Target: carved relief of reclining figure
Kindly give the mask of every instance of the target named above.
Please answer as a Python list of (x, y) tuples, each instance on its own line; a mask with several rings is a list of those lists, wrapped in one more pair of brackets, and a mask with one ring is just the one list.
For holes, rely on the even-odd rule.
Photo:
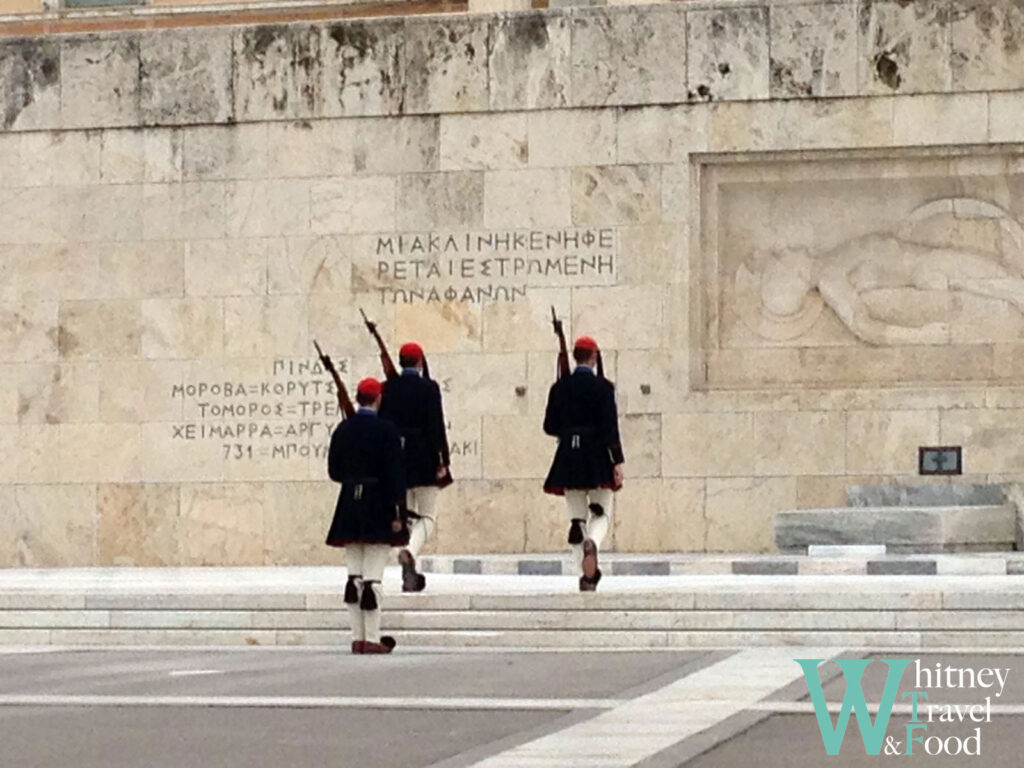
[[(1024, 279), (994, 254), (957, 247), (939, 247), (906, 240), (892, 234), (883, 233), (858, 237), (816, 257), (806, 248), (791, 248), (755, 254), (755, 268), (761, 275), (761, 300), (767, 312), (781, 319), (795, 315), (802, 309), (808, 293), (817, 289), (824, 301), (857, 337), (871, 345), (912, 344), (942, 344), (950, 341), (949, 323), (932, 321), (922, 313), (921, 323), (896, 323), (874, 311), (865, 297), (869, 292), (891, 290), (965, 293), (1007, 302), (1024, 315)], [(901, 303), (914, 297), (899, 297)]]

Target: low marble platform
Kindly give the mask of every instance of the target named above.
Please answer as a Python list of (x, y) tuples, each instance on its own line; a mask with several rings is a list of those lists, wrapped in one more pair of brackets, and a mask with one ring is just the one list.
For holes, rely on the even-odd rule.
[(796, 510), (779, 513), (776, 518), (776, 545), (781, 552), (805, 551), (810, 545), (885, 545), (889, 552), (1009, 551), (1014, 549), (1016, 538), (1016, 508), (1011, 505), (987, 505), (983, 506), (869, 506), (823, 509)]
[[(1024, 648), (1024, 577), (1002, 575), (932, 575), (925, 578), (895, 572), (873, 575), (740, 575), (608, 576), (597, 593), (580, 593), (572, 576), (431, 575), (426, 593), (401, 594), (399, 569), (392, 567), (385, 572), (384, 627), (398, 638), (401, 653), (433, 647), (448, 652), (462, 648), (613, 648), (748, 647), (772, 645), (841, 646), (847, 648)], [(305, 646), (345, 648), (349, 642), (347, 613), (343, 602), (344, 568), (269, 568), (0, 570), (0, 653), (29, 646), (59, 648), (126, 646)], [(999, 561), (981, 556), (947, 556), (948, 562)], [(750, 557), (747, 561), (804, 562), (798, 559)], [(928, 563), (928, 558), (906, 558), (905, 562)]]

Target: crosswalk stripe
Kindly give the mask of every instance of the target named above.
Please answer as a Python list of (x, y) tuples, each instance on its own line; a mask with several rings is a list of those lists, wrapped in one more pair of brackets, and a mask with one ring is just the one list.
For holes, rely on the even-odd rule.
[(587, 720), (473, 763), (473, 768), (554, 768), (584, 765), (625, 767), (635, 765), (649, 757), (738, 713), (751, 708), (769, 694), (803, 676), (795, 658), (833, 658), (840, 650), (787, 647), (744, 651), (677, 680), (651, 693), (631, 700)]

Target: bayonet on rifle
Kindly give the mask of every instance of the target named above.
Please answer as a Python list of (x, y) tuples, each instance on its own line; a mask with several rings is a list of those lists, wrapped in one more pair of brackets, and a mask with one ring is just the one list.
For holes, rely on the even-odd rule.
[(347, 389), (332, 361), (330, 357), (324, 353), (316, 340), (312, 341), (322, 364), (326, 370), (330, 373), (335, 383), (339, 406), (345, 418), (349, 418), (355, 414), (355, 408), (348, 394)]
[(384, 373), (386, 378), (390, 380), (398, 376), (398, 372), (388, 350), (377, 329), (376, 324), (368, 318), (361, 307), (359, 311), (368, 330), (375, 340), (378, 346)]
[(554, 308), (552, 305), (551, 310), (553, 328), (559, 343), (559, 351), (557, 361), (557, 378), (561, 378), (570, 374), (570, 370), (567, 346), (563, 328), (562, 321), (558, 318)]

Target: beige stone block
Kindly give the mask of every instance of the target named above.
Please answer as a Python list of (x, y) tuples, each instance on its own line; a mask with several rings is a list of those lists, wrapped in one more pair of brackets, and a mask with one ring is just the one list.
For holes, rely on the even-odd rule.
[(352, 258), (350, 238), (323, 236), (319, 237), (291, 237), (269, 244), (267, 252), (267, 289), (270, 294), (295, 294), (302, 295), (319, 294), (348, 295), (351, 289)]
[(62, 131), (49, 134), (52, 141), (48, 153), (53, 164), (53, 184), (67, 186), (95, 185), (101, 183), (100, 163), (101, 157), (102, 131)]
[(482, 16), (460, 16), (454, 15), (425, 19), (408, 18), (405, 27), (405, 89), (404, 110), (411, 113), (426, 113), (482, 111), (488, 109), (488, 58), (489, 19)]
[(97, 533), (98, 565), (111, 566), (174, 566), (179, 564), (178, 542), (179, 538), (179, 489), (177, 485), (105, 484), (97, 488), (97, 506), (98, 528)]
[(400, 303), (395, 306), (395, 336), (399, 345), (408, 340), (418, 340), (427, 345), (427, 350), (439, 353), (480, 351), (482, 344), (482, 311), (480, 306), (466, 303), (446, 302), (440, 304), (432, 303)]
[(1024, 111), (1024, 92), (1010, 92), (1008, 93), (995, 93), (989, 94), (990, 121), (989, 128), (989, 142), (1007, 142), (1024, 141), (1024, 120), (1020, 119)]
[(894, 0), (872, 0), (860, 7), (859, 34), (859, 85), (861, 94), (889, 94), (896, 92), (947, 91), (951, 85), (950, 29), (949, 5), (941, 0), (919, 0), (909, 4)]
[(767, 7), (717, 9), (687, 13), (687, 82), (690, 98), (717, 101), (763, 99), (769, 98), (769, 83), (770, 67), (769, 56), (770, 40)]
[(795, 504), (795, 479), (791, 477), (773, 478), (732, 478), (726, 479), (708, 478), (706, 488), (705, 515), (707, 522), (706, 550), (710, 552), (774, 552), (774, 523), (777, 512), (793, 509)]
[[(243, 449), (251, 444), (246, 440), (243, 444), (232, 438), (212, 435), (211, 426), (236, 428), (238, 420), (222, 420), (218, 422), (198, 420), (191, 422), (159, 422), (143, 423), (140, 427), (142, 438), (139, 479), (147, 483), (204, 482), (220, 481), (226, 478), (226, 453), (247, 452)], [(237, 451), (234, 445), (243, 445), (242, 451)]]
[(634, 414), (619, 416), (620, 436), (627, 462), (623, 472), (630, 478), (639, 478), (660, 477), (662, 473), (662, 441), (661, 428), (662, 420), (660, 415)]
[(18, 398), (17, 411), (18, 421), (23, 424), (50, 424), (80, 422), (96, 422), (98, 415), (99, 391), (99, 371), (96, 364), (85, 362), (26, 365), (18, 368), (17, 386)]
[(229, 298), (224, 301), (224, 353), (232, 357), (267, 357), (310, 354), (311, 348), (307, 325), (308, 310), (306, 301), (303, 297), (292, 296), (250, 297)]
[(356, 173), (371, 175), (381, 175), (428, 172), (439, 170), (440, 123), (438, 116), (405, 116), (401, 117), (373, 118), (357, 120), (355, 126), (353, 163)]
[(936, 445), (939, 435), (939, 411), (920, 410), (903, 412), (893, 411), (850, 411), (847, 415), (847, 426), (846, 467), (852, 472), (911, 475), (917, 471), (919, 445)]
[(311, 213), (310, 228), (312, 233), (317, 235), (389, 231), (395, 229), (396, 201), (396, 179), (389, 177), (362, 177), (358, 178), (339, 178), (310, 182)]
[(480, 228), (483, 222), (484, 176), (482, 172), (461, 171), (439, 173), (406, 175), (399, 178), (396, 228), (402, 231), (420, 231), (451, 227), (462, 228)]
[[(58, 126), (60, 121), (60, 103), (61, 75), (60, 68), (61, 46), (57, 36), (37, 36), (33, 38), (8, 37), (0, 48), (0, 81), (3, 85), (0, 98), (5, 104), (4, 128), (22, 131)], [(39, 0), (10, 0), (11, 8), (24, 12), (34, 4), (36, 8), (41, 10), (42, 4)]]
[(498, 15), (492, 21), (488, 63), (490, 107), (494, 110), (511, 110), (554, 108), (568, 106), (571, 83), (571, 19), (569, 14), (532, 13)]
[(7, 362), (28, 362), (50, 360), (56, 360), (58, 351), (57, 337), (58, 319), (58, 304), (54, 302), (24, 302), (16, 305), (4, 304), (0, 305), (0, 360)]
[[(439, 505), (443, 507), (439, 517), (436, 537), (428, 548), (433, 553), (459, 553), (508, 552), (517, 553), (525, 551), (527, 521), (531, 519), (531, 506), (526, 500), (535, 500), (539, 504), (545, 504), (539, 481), (458, 481), (442, 494)], [(501, 519), (502, 525), (495, 525), (495, 521)]]
[(265, 294), (269, 259), (271, 253), (280, 250), (279, 242), (262, 239), (241, 240), (201, 240), (186, 242), (185, 247), (185, 291), (188, 296), (244, 296)]
[(572, 79), (571, 96), (573, 105), (662, 103), (683, 102), (687, 96), (686, 52), (688, 48), (687, 31), (689, 21), (685, 6), (670, 4), (641, 7), (579, 9), (572, 14)]
[(521, 354), (434, 354), (428, 337), (422, 336), (423, 342), (432, 377), (437, 381), (442, 390), (446, 411), (468, 417), (491, 415), (510, 415), (526, 413), (526, 400), (516, 394), (516, 386), (526, 385), (526, 356)]
[(51, 133), (45, 132), (34, 132), (28, 133), (6, 132), (0, 136), (0, 188), (33, 187), (45, 187), (53, 184), (53, 165), (50, 150), (52, 143)]
[(483, 420), (483, 464), (484, 476), (488, 479), (535, 479), (539, 482), (546, 476), (556, 447), (554, 439), (544, 435), (541, 422), (533, 415), (517, 416), (485, 416)]
[(1024, 87), (1024, 54), (1020, 43), (1024, 38), (1024, 6), (1014, 0), (954, 0), (951, 25), (952, 47), (952, 78), (954, 90), (977, 91), (1019, 89)]
[(63, 299), (85, 299), (98, 298), (99, 266), (95, 248), (91, 245), (32, 244), (28, 245), (0, 245), (0, 273), (7, 278), (0, 281), (0, 301), (14, 305), (30, 302)]
[(569, 226), (572, 222), (570, 199), (570, 171), (558, 168), (504, 171), (490, 171), (485, 173), (484, 207), (484, 226), (493, 229), (513, 229)]
[(143, 232), (145, 240), (169, 240), (181, 238), (184, 232), (192, 239), (225, 237), (227, 224), (226, 203), (226, 184), (222, 182), (202, 182), (182, 184), (148, 184), (143, 187)]
[[(458, 480), (479, 479), (483, 478), (482, 425), (480, 416), (470, 414), (466, 414), (463, 404), (444, 393), (446, 412), (448, 423), (447, 428), (452, 476)], [(453, 413), (452, 408), (457, 408)]]
[(96, 538), (96, 488), (91, 485), (24, 485), (13, 488), (0, 490), (0, 522), (7, 533), (0, 542), (0, 563), (13, 567), (82, 567), (96, 564), (95, 542)]
[(62, 479), (66, 482), (128, 482), (140, 480), (141, 475), (141, 462), (140, 457), (142, 450), (140, 427), (136, 424), (61, 424), (59, 435), (60, 464), (63, 468)]
[(174, 386), (182, 384), (182, 364), (178, 362), (156, 361), (111, 361), (98, 363), (96, 367), (98, 374), (98, 420), (102, 422), (124, 423), (135, 422), (141, 423), (179, 420), (182, 416), (181, 402), (172, 396)]
[(63, 241), (66, 230), (63, 228), (60, 189), (47, 187), (25, 188), (0, 189), (0, 243), (53, 243)]
[(310, 177), (351, 174), (355, 169), (354, 162), (355, 122), (350, 120), (305, 120), (285, 123), (272, 122), (268, 126), (268, 178)]
[(62, 41), (60, 62), (61, 128), (93, 128), (124, 125), (137, 125), (140, 118), (140, 50), (139, 37), (134, 34), (95, 35), (67, 38)]
[(982, 143), (986, 141), (989, 127), (988, 116), (989, 103), (987, 94), (960, 94), (956, 95), (927, 95), (900, 97), (893, 102), (893, 122), (894, 142), (899, 145), (925, 145)]
[(14, 468), (17, 481), (23, 484), (39, 484), (56, 483), (64, 481), (60, 450), (60, 426), (53, 424), (27, 424), (21, 426), (16, 439), (14, 454), (7, 454), (17, 457), (10, 462)]
[(689, 387), (688, 354), (685, 350), (623, 350), (618, 353), (616, 388), (616, 396), (620, 414), (656, 413), (675, 412), (681, 409)]
[(59, 350), (61, 358), (82, 358), (97, 359), (138, 356), (140, 349), (140, 330), (141, 320), (138, 302), (119, 300), (105, 301), (65, 301), (60, 304), (58, 335)]
[(265, 561), (263, 548), (266, 495), (262, 483), (228, 483), (220, 484), (184, 485), (181, 489), (180, 510), (181, 540), (181, 560), (184, 565), (262, 565)]
[(637, 480), (627, 479), (622, 490), (615, 495), (612, 516), (615, 535), (615, 546), (618, 551), (632, 553), (700, 552), (704, 550), (707, 522), (704, 516), (705, 480)]
[(219, 124), (234, 120), (232, 34), (229, 28), (192, 28), (188, 29), (164, 29), (142, 36), (140, 46), (141, 70), (139, 96), (141, 117), (144, 124)]
[(685, 298), (686, 291), (684, 284), (688, 271), (688, 228), (683, 224), (657, 224), (650, 223), (639, 226), (625, 226), (617, 229), (619, 243), (616, 274), (620, 283), (635, 285), (660, 285), (671, 284), (678, 287), (679, 293)]
[(627, 164), (666, 163), (687, 163), (691, 153), (707, 151), (709, 145), (711, 108), (703, 105), (646, 106), (624, 107), (618, 112), (617, 129), (617, 162)]
[(773, 98), (850, 96), (857, 93), (858, 51), (857, 20), (857, 6), (851, 2), (834, 4), (780, 5), (770, 10), (771, 72), (770, 90)]
[(100, 131), (99, 173), (95, 181), (110, 184), (138, 184), (147, 181), (146, 135), (142, 129), (133, 128), (121, 130), (117, 129)]
[(698, 413), (666, 414), (662, 418), (662, 473), (667, 477), (737, 476), (750, 474), (755, 464), (754, 435), (754, 418), (752, 413)]
[(219, 356), (226, 348), (226, 324), (228, 319), (222, 299), (206, 298), (186, 298), (182, 299), (147, 299), (141, 303), (141, 352), (143, 357), (151, 359), (167, 358), (172, 359)]
[(344, 19), (321, 27), (321, 48), (323, 79), (322, 89), (324, 114), (329, 117), (392, 114), (401, 111), (404, 87), (403, 66), (405, 62), (404, 51), (404, 19), (400, 17), (378, 19)]
[(95, 263), (95, 271), (92, 282), (96, 286), (90, 289), (94, 298), (109, 299), (165, 297), (180, 297), (184, 291), (185, 255), (185, 244), (179, 241), (154, 241), (145, 242), (89, 244), (81, 248), (75, 261), (81, 264), (78, 270), (83, 270)]
[(571, 326), (574, 334), (594, 336), (603, 350), (640, 349), (660, 348), (663, 337), (663, 288), (656, 286), (616, 286), (604, 288), (579, 288), (573, 290), (573, 321)]
[(320, 48), (321, 36), (319, 27), (294, 24), (285, 26), (237, 28), (233, 41), (232, 94), (238, 120), (268, 120), (317, 116), (321, 111), (320, 85), (322, 81)]
[[(555, 167), (611, 164), (615, 162), (616, 150), (616, 112), (612, 109), (584, 109), (580, 110), (548, 110), (528, 113), (528, 131), (529, 165), (533, 167)], [(566, 137), (572, 137), (572, 141), (566, 141)]]
[(151, 128), (141, 130), (144, 148), (144, 181), (148, 183), (173, 183), (183, 181), (185, 130), (179, 129)]
[(493, 170), (522, 168), (526, 166), (530, 158), (527, 114), (520, 112), (505, 114), (453, 114), (440, 116), (440, 170)]
[(941, 413), (939, 443), (946, 445), (959, 445), (963, 447), (964, 471), (970, 473), (1009, 473), (1018, 471), (1024, 458), (1024, 451), (1016, 437), (1024, 424), (1024, 410), (1005, 408), (994, 410), (985, 409), (953, 410)]
[(70, 242), (113, 242), (134, 241), (142, 239), (144, 230), (144, 212), (143, 189), (142, 185), (83, 185), (57, 188), (60, 209), (59, 226), (64, 239)]
[(270, 237), (284, 235), (303, 235), (309, 233), (311, 220), (310, 199), (310, 183), (305, 180), (273, 180), (269, 181), (241, 181), (228, 183), (226, 194), (226, 230), (229, 237)]
[(717, 103), (710, 107), (710, 149), (717, 151), (738, 151), (866, 147), (888, 146), (893, 143), (893, 118), (894, 100), (856, 98), (837, 100), (795, 100), (764, 102), (739, 102)]
[(0, 469), (0, 483), (14, 484), (19, 483), (47, 483), (60, 481), (59, 474), (58, 426), (43, 424), (29, 424), (23, 425), (5, 424), (0, 426), (0, 459), (3, 465)]
[(332, 519), (339, 486), (332, 482), (269, 482), (265, 484), (266, 494), (264, 541), (264, 556), (266, 565), (287, 566), (332, 565), (337, 563), (338, 552), (324, 544)]
[(570, 333), (568, 320), (570, 316), (570, 292), (569, 288), (547, 289), (529, 289), (524, 300), (513, 302), (495, 302), (486, 304), (483, 308), (483, 349), (489, 352), (503, 352), (545, 350), (557, 351), (557, 341), (553, 331), (551, 315), (552, 308), (563, 321), (567, 340)]
[(574, 224), (622, 225), (642, 225), (660, 222), (661, 207), (661, 169), (656, 166), (605, 166), (576, 168), (572, 169), (572, 203)]
[(841, 413), (811, 412), (764, 412), (754, 414), (755, 471), (759, 475), (842, 474), (845, 470), (846, 434), (845, 415)]

